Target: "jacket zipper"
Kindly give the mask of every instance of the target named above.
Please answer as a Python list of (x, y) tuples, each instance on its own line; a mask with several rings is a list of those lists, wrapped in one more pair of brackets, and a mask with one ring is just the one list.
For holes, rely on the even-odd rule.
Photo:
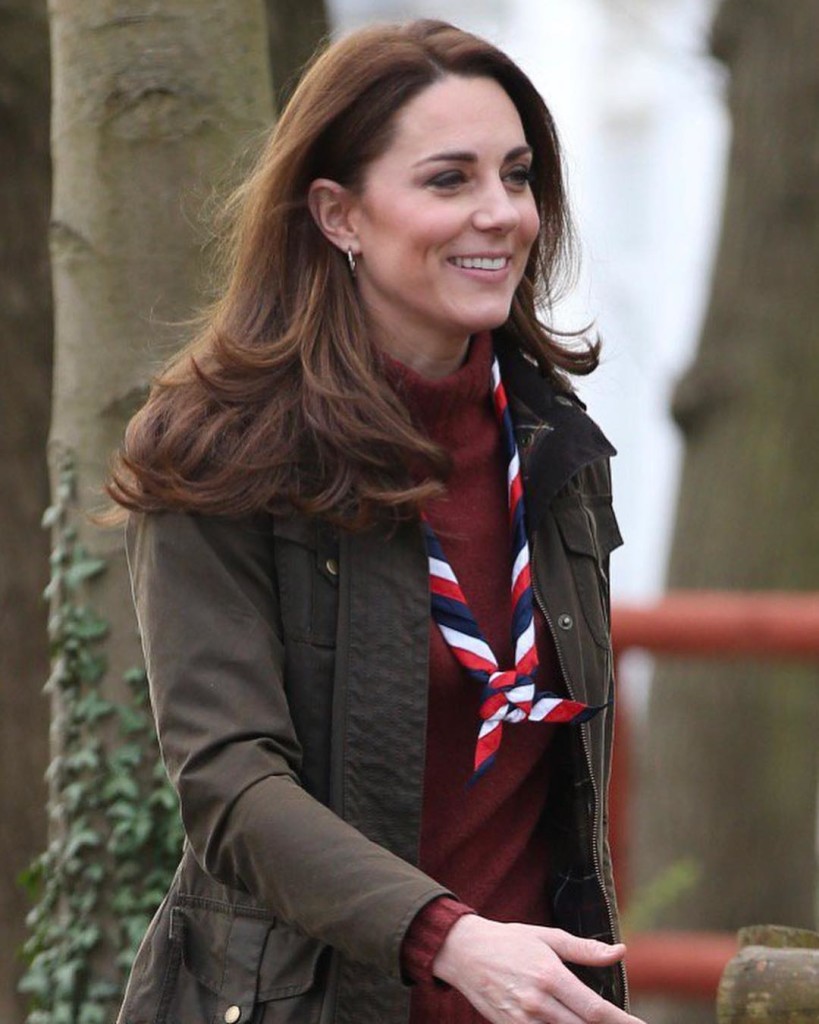
[[(598, 786), (594, 776), (590, 752), (585, 734), (580, 730), (580, 737), (588, 774), (591, 781), (595, 803), (592, 826), (592, 856), (596, 879), (605, 904), (610, 935), (615, 938), (613, 907), (604, 882), (598, 852), (599, 825), (601, 814), (601, 807)], [(531, 578), (534, 595), (539, 608), (543, 614), (552, 637), (559, 664), (570, 698), (575, 700), (576, 696), (566, 666), (562, 650), (548, 609), (540, 591), (534, 566), (537, 559), (537, 539), (532, 539), (532, 569)], [(629, 1012), (629, 996), (624, 965), (620, 960), (617, 965), (622, 987), (625, 1011)], [(609, 670), (609, 658), (606, 663)]]

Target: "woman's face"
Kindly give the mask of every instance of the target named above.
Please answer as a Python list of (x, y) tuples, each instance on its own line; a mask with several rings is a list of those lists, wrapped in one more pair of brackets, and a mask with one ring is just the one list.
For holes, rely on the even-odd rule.
[(532, 158), (518, 113), (507, 93), (492, 79), (450, 76), (429, 86), (398, 113), (392, 145), (366, 169), (361, 190), (353, 199), (349, 215), (357, 261), (357, 286), (377, 342), (399, 359), (422, 370), (431, 361), (443, 374), (458, 365), (463, 356), (470, 333), (499, 326), (508, 319), (511, 302), (539, 229), (539, 219), (530, 184)]

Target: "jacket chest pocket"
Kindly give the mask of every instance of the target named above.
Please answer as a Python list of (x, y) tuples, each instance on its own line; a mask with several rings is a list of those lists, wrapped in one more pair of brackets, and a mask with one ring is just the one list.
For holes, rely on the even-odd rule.
[(158, 1011), (150, 1020), (159, 1024), (316, 1024), (320, 1016), (324, 987), (321, 982), (325, 946), (263, 915), (259, 916), (203, 899), (182, 896), (171, 912), (170, 937), (170, 957)]
[(570, 564), (580, 605), (591, 635), (600, 647), (609, 648), (610, 641), (608, 561), (610, 553), (623, 543), (609, 495), (582, 497), (577, 493), (554, 499), (552, 509)]
[(337, 625), (339, 569), (338, 540), (332, 530), (324, 524), (313, 520), (295, 516), (274, 521), (274, 555), (279, 588), (282, 624), (285, 638), (296, 642), (328, 647), (335, 646)]

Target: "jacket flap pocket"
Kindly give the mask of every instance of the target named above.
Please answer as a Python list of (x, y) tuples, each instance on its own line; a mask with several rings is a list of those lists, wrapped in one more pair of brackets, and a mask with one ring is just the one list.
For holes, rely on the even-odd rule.
[(277, 921), (268, 935), (259, 971), (259, 1000), (264, 1001), (304, 994), (312, 986), (319, 958), (325, 946), (317, 940), (308, 937)]
[(225, 959), (233, 918), (231, 913), (216, 906), (200, 904), (188, 904), (174, 906), (171, 912), (171, 939), (178, 942), (181, 946), (182, 960), (187, 970), (203, 985), (214, 993), (220, 993), (224, 969)]
[(589, 498), (585, 503), (577, 496), (555, 500), (552, 507), (561, 535), (566, 546), (572, 552), (603, 560), (623, 542), (609, 496)]
[(296, 932), (266, 915), (243, 914), (228, 906), (190, 902), (179, 904), (172, 910), (171, 935), (181, 943), (183, 963), (190, 974), (211, 991), (240, 1006), (248, 1002), (269, 1000), (302, 994), (312, 986), (317, 962), (323, 947), (320, 943)]
[(601, 554), (605, 558), (624, 543), (610, 497), (595, 497), (589, 501), (590, 510), (596, 523), (598, 542)]

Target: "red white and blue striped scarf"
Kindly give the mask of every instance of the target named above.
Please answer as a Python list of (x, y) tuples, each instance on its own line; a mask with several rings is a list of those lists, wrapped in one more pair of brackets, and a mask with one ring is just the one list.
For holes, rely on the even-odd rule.
[(475, 782), (492, 766), (501, 741), (503, 726), (526, 720), (559, 723), (577, 723), (586, 721), (602, 709), (536, 689), (535, 678), (538, 668), (529, 549), (525, 526), (523, 492), (519, 458), (513, 426), (497, 358), (493, 357), (491, 372), (494, 405), (502, 436), (508, 463), (507, 475), (512, 556), (512, 633), (515, 667), (502, 671), (467, 602), (441, 544), (428, 520), (423, 518), (422, 523), (429, 563), (432, 615), (445, 640), (464, 669), (482, 685), (481, 720), (476, 747), (471, 782)]

